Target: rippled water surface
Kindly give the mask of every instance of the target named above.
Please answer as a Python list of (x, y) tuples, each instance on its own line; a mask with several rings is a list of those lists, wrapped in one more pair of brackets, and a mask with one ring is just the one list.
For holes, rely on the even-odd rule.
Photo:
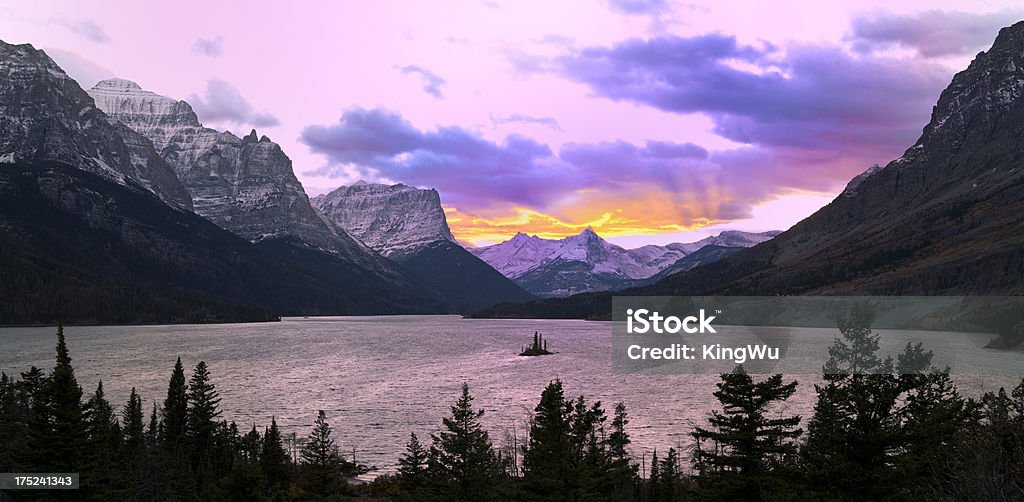
[[(286, 433), (307, 434), (318, 409), (325, 410), (344, 453), (385, 472), (392, 470), (411, 431), (422, 437), (437, 431), (463, 380), (468, 383), (494, 440), (500, 444), (513, 430), (522, 439), (527, 418), (545, 385), (554, 378), (562, 378), (568, 395), (603, 401), (609, 414), (617, 401), (627, 403), (634, 455), (649, 457), (651, 449), (687, 445), (687, 433), (714, 408), (715, 376), (651, 374), (629, 375), (612, 372), (610, 323), (580, 321), (494, 320), (465, 320), (455, 316), (378, 317), (287, 319), (278, 323), (254, 324), (105, 327), (67, 327), (65, 331), (77, 376), (88, 395), (102, 377), (108, 398), (119, 407), (134, 385), (141, 394), (148, 414), (154, 400), (161, 403), (176, 356), (181, 356), (187, 375), (198, 361), (206, 360), (221, 396), (225, 418), (236, 421), (243, 431), (255, 423), (261, 430), (274, 415)], [(54, 328), (4, 328), (0, 330), (0, 369), (11, 375), (35, 365), (47, 369), (53, 366)], [(1024, 354), (997, 352), (982, 348), (988, 337), (964, 335), (960, 357), (977, 361), (978, 373), (1006, 374), (1006, 366), (1023, 367)], [(783, 411), (808, 415), (813, 405), (815, 376), (796, 376), (802, 385)], [(1013, 377), (990, 377), (959, 378), (964, 394), (1016, 384)], [(517, 357), (521, 347), (531, 341), (534, 330), (543, 332), (556, 356)], [(831, 342), (835, 332), (810, 330), (802, 343), (824, 347)], [(986, 365), (1000, 366), (1001, 371), (987, 371)]]

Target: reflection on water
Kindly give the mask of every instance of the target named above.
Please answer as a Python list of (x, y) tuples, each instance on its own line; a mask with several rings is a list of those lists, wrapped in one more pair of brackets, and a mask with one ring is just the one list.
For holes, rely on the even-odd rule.
[[(199, 360), (206, 360), (221, 396), (225, 419), (236, 421), (243, 431), (255, 424), (262, 429), (275, 415), (284, 432), (308, 433), (318, 409), (325, 409), (343, 452), (363, 463), (380, 466), (383, 473), (392, 470), (411, 431), (423, 437), (437, 431), (462, 382), (467, 381), (495, 441), (500, 443), (506, 432), (525, 436), (526, 420), (544, 387), (551, 379), (562, 378), (568, 395), (585, 394), (589, 400), (601, 400), (609, 414), (617, 401), (627, 403), (634, 453), (639, 458), (654, 449), (688, 445), (688, 432), (717, 404), (712, 395), (718, 378), (714, 375), (618, 374), (612, 371), (611, 323), (546, 320), (464, 320), (456, 316), (369, 317), (289, 319), (279, 323), (218, 325), (102, 327), (67, 327), (65, 331), (79, 381), (90, 394), (102, 376), (108, 398), (120, 408), (134, 384), (143, 397), (147, 416), (154, 401), (161, 403), (176, 356), (180, 356), (188, 372)], [(49, 369), (53, 364), (54, 328), (4, 328), (0, 330), (0, 369), (14, 375), (33, 365)], [(982, 349), (988, 338), (964, 336), (958, 360), (975, 363), (979, 374), (1000, 374), (1007, 367), (1022, 367), (1024, 354)], [(813, 406), (815, 375), (793, 376), (802, 383), (783, 411), (808, 416)], [(966, 395), (1019, 383), (1019, 376), (956, 377)], [(516, 356), (532, 339), (533, 331), (541, 331), (556, 355), (540, 357)], [(807, 336), (793, 342), (826, 348), (836, 332), (827, 330), (806, 330)]]

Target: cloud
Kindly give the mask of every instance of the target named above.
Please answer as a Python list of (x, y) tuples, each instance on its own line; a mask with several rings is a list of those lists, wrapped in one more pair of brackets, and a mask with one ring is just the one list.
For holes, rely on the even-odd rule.
[(858, 15), (851, 21), (851, 31), (847, 38), (856, 52), (865, 53), (896, 46), (915, 50), (924, 58), (970, 55), (988, 47), (992, 42), (1000, 28), (1018, 21), (1024, 10), (1005, 10), (1000, 12), (980, 14), (950, 11), (931, 10), (909, 14), (874, 13)]
[(397, 113), (381, 109), (352, 108), (333, 124), (307, 126), (299, 139), (328, 162), (324, 166), (304, 175), (399, 182), (439, 189), (450, 215), (459, 215), (449, 222), (459, 237), (475, 242), (487, 242), (522, 230), (554, 237), (575, 234), (590, 224), (607, 236), (676, 232), (700, 226), (750, 217), (754, 205), (794, 191), (830, 189), (828, 177), (808, 176), (807, 166), (821, 161), (836, 165), (835, 157), (796, 149), (748, 147), (714, 153), (699, 145), (683, 142), (648, 141), (641, 145), (620, 141), (564, 144), (557, 153), (544, 144), (522, 136), (510, 135), (498, 143), (455, 125), (421, 131)]
[(460, 205), (468, 203), (474, 206), (508, 203), (532, 205), (543, 205), (559, 192), (560, 170), (552, 165), (556, 160), (549, 147), (522, 136), (510, 135), (501, 143), (493, 142), (457, 126), (441, 127), (431, 131), (420, 131), (397, 113), (379, 109), (368, 110), (355, 108), (345, 112), (337, 123), (329, 125), (315, 125), (304, 128), (299, 139), (328, 160), (328, 166), (306, 174), (325, 176), (348, 176), (353, 166), (361, 167), (369, 178), (390, 178), (415, 185), (436, 187), (448, 195), (448, 202)]
[(96, 43), (109, 43), (111, 39), (102, 27), (95, 22), (91, 20), (72, 21), (62, 18), (56, 18), (51, 21), (61, 26), (81, 37)]
[(420, 76), (423, 84), (423, 91), (439, 99), (444, 99), (441, 88), (446, 82), (446, 80), (434, 73), (421, 67), (413, 65), (407, 65), (398, 69), (404, 74), (415, 74)]
[(44, 50), (62, 69), (84, 89), (89, 89), (102, 80), (116, 76), (113, 71), (75, 52), (54, 48), (48, 48)]
[(202, 55), (213, 58), (219, 58), (223, 53), (223, 36), (217, 36), (210, 39), (198, 38), (194, 43), (192, 47), (193, 52)]
[(792, 45), (784, 54), (770, 46), (762, 48), (740, 45), (733, 37), (714, 34), (687, 38), (671, 36), (623, 42), (611, 47), (592, 47), (558, 59), (558, 72), (587, 85), (598, 96), (648, 105), (671, 113), (706, 115), (712, 119), (716, 133), (735, 142), (753, 145), (821, 150), (830, 149), (851, 153), (869, 151), (888, 156), (911, 144), (926, 121), (933, 102), (949, 79), (949, 70), (935, 63), (867, 55), (852, 55), (837, 46)]
[(667, 3), (663, 0), (608, 0), (609, 7), (614, 11), (626, 14), (635, 15), (658, 15), (664, 12), (668, 9)]
[(202, 121), (209, 122), (229, 123), (249, 127), (272, 127), (280, 125), (280, 121), (274, 116), (266, 112), (257, 112), (247, 100), (241, 95), (237, 89), (225, 81), (217, 79), (209, 79), (207, 83), (207, 87), (203, 96), (193, 94), (189, 96), (188, 101)]
[(518, 123), (540, 125), (554, 130), (563, 131), (557, 120), (551, 117), (538, 117), (521, 114), (512, 114), (505, 116), (496, 116), (492, 114), (490, 118), (493, 125), (497, 126), (505, 124)]

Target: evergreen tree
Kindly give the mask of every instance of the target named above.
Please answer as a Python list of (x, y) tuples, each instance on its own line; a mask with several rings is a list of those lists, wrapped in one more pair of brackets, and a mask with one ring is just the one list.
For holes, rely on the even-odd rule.
[(568, 499), (569, 493), (578, 491), (575, 454), (571, 440), (572, 426), (570, 419), (572, 412), (571, 403), (566, 403), (562, 382), (556, 379), (543, 390), (531, 423), (529, 441), (524, 447), (523, 458), (523, 488), (535, 497), (550, 500)]
[(815, 386), (818, 397), (808, 428), (807, 440), (801, 452), (806, 478), (819, 495), (852, 498), (881, 498), (897, 491), (897, 487), (920, 482), (922, 473), (934, 468), (921, 461), (937, 448), (947, 450), (970, 415), (953, 388), (947, 372), (930, 369), (932, 354), (920, 345), (907, 345), (894, 363), (892, 357), (879, 357), (879, 336), (870, 330), (876, 315), (874, 305), (865, 302), (855, 305), (848, 315), (835, 318), (840, 334), (830, 349), (830, 359), (823, 368), (825, 384)]
[(140, 453), (145, 444), (142, 402), (140, 397), (137, 392), (135, 387), (132, 387), (130, 395), (121, 412), (121, 418), (123, 423), (124, 443), (129, 456), (134, 457)]
[[(655, 458), (652, 459), (652, 473), (656, 473), (656, 477), (652, 478), (652, 490), (654, 495), (651, 499), (663, 502), (675, 502), (683, 499), (683, 476), (680, 470), (679, 465), (678, 452), (673, 448), (669, 448), (666, 457), (659, 461)], [(656, 468), (653, 464), (657, 464)]]
[(628, 454), (627, 448), (631, 441), (626, 429), (629, 421), (625, 403), (618, 403), (615, 408), (613, 419), (611, 423), (611, 430), (607, 439), (607, 443), (610, 461), (609, 470), (613, 485), (611, 493), (618, 494), (618, 500), (633, 500), (633, 489), (637, 475), (638, 466), (632, 464)]
[(315, 499), (325, 499), (333, 496), (343, 491), (346, 486), (342, 473), (342, 460), (339, 454), (335, 441), (332, 437), (332, 429), (327, 421), (325, 412), (320, 409), (314, 427), (300, 453), (301, 465), (301, 472), (299, 480), (299, 487), (302, 492)]
[[(56, 365), (38, 389), (33, 390), (33, 413), (29, 431), (29, 451), (33, 458), (32, 468), (44, 472), (78, 472), (86, 460), (87, 440), (86, 423), (82, 401), (83, 392), (75, 377), (62, 326), (57, 327)], [(30, 385), (38, 385), (38, 380)]]
[(443, 419), (444, 431), (431, 436), (433, 444), (428, 464), (432, 477), (441, 484), (440, 489), (444, 499), (462, 501), (483, 500), (493, 495), (498, 482), (503, 478), (504, 472), (499, 463), (488, 434), (481, 425), (483, 410), (475, 410), (472, 405), (473, 398), (470, 394), (468, 385), (463, 383), (460, 397), (451, 408), (451, 416)]
[[(207, 364), (201, 360), (196, 366), (190, 379), (187, 392), (186, 433), (191, 453), (191, 464), (197, 487), (201, 494), (211, 490), (215, 480), (229, 465), (225, 466), (217, 454), (216, 449), (219, 429), (216, 419), (221, 415), (218, 406), (220, 400), (219, 395), (211, 379)], [(229, 434), (227, 440), (219, 443), (230, 443), (236, 434)]]
[[(713, 411), (709, 419), (710, 429), (698, 428), (690, 434), (697, 440), (696, 465), (707, 485), (712, 486), (723, 498), (759, 499), (765, 495), (771, 471), (775, 466), (795, 456), (797, 449), (794, 441), (802, 432), (797, 426), (802, 418), (798, 416), (769, 418), (767, 414), (769, 407), (786, 400), (795, 392), (797, 382), (783, 383), (781, 374), (774, 375), (761, 382), (755, 382), (740, 364), (732, 373), (722, 374), (715, 396), (722, 405), (722, 411)], [(704, 447), (709, 441), (711, 448)]]
[(163, 427), (162, 436), (164, 443), (168, 450), (174, 452), (183, 447), (185, 442), (188, 402), (186, 380), (180, 356), (176, 362), (169, 382), (167, 396), (164, 402), (162, 423)]
[(616, 499), (630, 492), (625, 486), (632, 483), (632, 472), (624, 450), (629, 441), (624, 429), (627, 421), (624, 406), (617, 409), (617, 424), (611, 436), (603, 429), (606, 417), (599, 402), (588, 406), (583, 395), (574, 400), (566, 400), (561, 381), (555, 380), (546, 387), (536, 408), (531, 425), (529, 441), (523, 451), (523, 488), (533, 498), (539, 500), (593, 500)]
[(399, 460), (398, 479), (403, 490), (410, 492), (418, 490), (424, 486), (427, 474), (427, 465), (429, 456), (428, 452), (420, 443), (415, 433), (411, 433), (406, 447), (406, 451)]
[(200, 361), (195, 368), (188, 387), (187, 396), (186, 431), (191, 443), (194, 456), (200, 458), (209, 454), (212, 446), (213, 438), (218, 424), (216, 420), (221, 413), (218, 407), (220, 400), (219, 395), (214, 385), (211, 381), (208, 367), (204, 361)]
[(100, 381), (95, 392), (87, 403), (88, 463), (78, 467), (86, 482), (82, 490), (95, 500), (109, 500), (123, 498), (126, 493), (122, 490), (126, 465), (122, 462), (123, 446), (120, 427), (113, 409), (105, 397), (102, 381)]
[(281, 435), (276, 422), (276, 418), (272, 417), (271, 425), (264, 433), (262, 442), (260, 464), (263, 475), (267, 481), (268, 488), (272, 494), (286, 493), (291, 480), (292, 469), (290, 459), (282, 443)]

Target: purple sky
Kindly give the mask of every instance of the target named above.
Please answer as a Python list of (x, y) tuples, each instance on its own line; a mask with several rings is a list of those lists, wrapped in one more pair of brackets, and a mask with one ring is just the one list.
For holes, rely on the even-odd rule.
[(553, 238), (577, 233), (588, 225), (624, 246), (692, 240), (725, 228), (760, 230), (787, 228), (833, 198), (850, 178), (875, 163), (886, 164), (916, 140), (942, 87), (980, 51), (986, 49), (1000, 28), (1024, 17), (1024, 10), (1007, 1), (687, 2), (616, 0), (581, 2), (307, 2), (294, 6), (255, 3), (0, 2), (0, 38), (43, 48), (85, 87), (111, 75), (134, 80), (147, 89), (191, 102), (204, 125), (244, 133), (254, 127), (282, 145), (311, 196), (360, 179), (438, 188), (456, 237), (479, 244), (502, 240), (521, 230)]

